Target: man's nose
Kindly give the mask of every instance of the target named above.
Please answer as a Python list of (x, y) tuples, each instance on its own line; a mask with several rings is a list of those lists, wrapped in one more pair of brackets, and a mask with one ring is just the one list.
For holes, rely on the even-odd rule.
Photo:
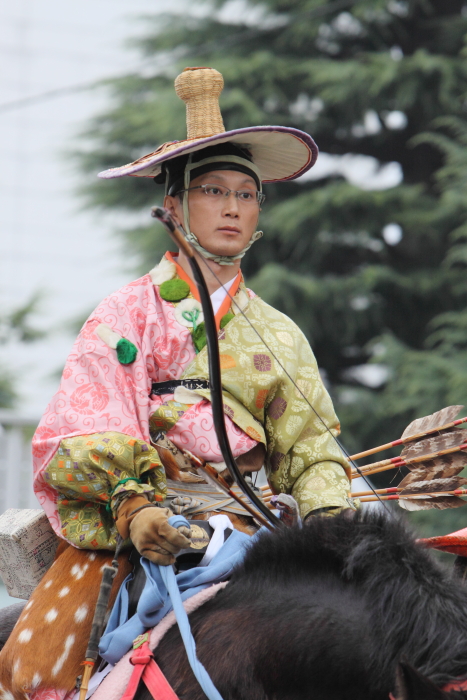
[(239, 216), (239, 203), (235, 193), (232, 190), (227, 197), (224, 197), (224, 202), (223, 211), (224, 215), (231, 216)]

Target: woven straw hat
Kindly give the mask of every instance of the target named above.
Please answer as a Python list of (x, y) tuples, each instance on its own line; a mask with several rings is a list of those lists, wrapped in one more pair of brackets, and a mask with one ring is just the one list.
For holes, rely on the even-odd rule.
[(310, 169), (316, 161), (318, 149), (312, 138), (304, 132), (293, 128), (274, 126), (258, 126), (234, 130), (226, 132), (224, 126), (218, 100), (224, 85), (223, 76), (215, 69), (203, 67), (185, 69), (175, 80), (175, 89), (177, 94), (186, 104), (187, 126), (187, 139), (163, 144), (153, 152), (127, 165), (109, 169), (99, 173), (99, 178), (110, 179), (127, 175), (153, 178), (160, 174), (162, 162), (197, 151), (209, 146), (229, 142), (245, 147), (251, 152), (253, 161), (259, 170), (262, 182), (272, 182), (295, 179)]

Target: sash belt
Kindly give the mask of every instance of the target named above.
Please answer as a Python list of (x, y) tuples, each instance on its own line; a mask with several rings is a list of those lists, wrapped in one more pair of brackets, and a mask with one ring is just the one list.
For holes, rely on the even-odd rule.
[(149, 396), (156, 395), (173, 394), (176, 388), (181, 386), (193, 391), (201, 389), (210, 389), (210, 381), (199, 379), (186, 380), (180, 379), (178, 380), (171, 380), (160, 382), (154, 382)]

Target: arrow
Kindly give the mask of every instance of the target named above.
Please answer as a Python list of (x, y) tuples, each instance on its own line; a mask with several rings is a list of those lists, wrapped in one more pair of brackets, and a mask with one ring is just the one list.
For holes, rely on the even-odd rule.
[(206, 480), (210, 484), (220, 491), (234, 500), (240, 505), (255, 519), (268, 529), (272, 529), (271, 524), (263, 515), (250, 505), (250, 503), (239, 496), (232, 490), (226, 480), (210, 465), (187, 450), (184, 452), (189, 458), (196, 469)]
[(462, 500), (459, 496), (467, 496), (467, 489), (458, 489), (450, 492), (440, 492), (424, 493), (420, 495), (415, 494), (404, 496), (398, 494), (371, 496), (364, 497), (359, 500), (363, 503), (374, 502), (380, 500), (387, 501), (394, 500), (398, 501), (399, 505), (407, 510), (413, 510), (442, 509), (460, 507), (466, 505), (467, 501)]
[(419, 440), (430, 435), (453, 428), (467, 422), (467, 417), (456, 420), (452, 420), (460, 411), (464, 406), (458, 405), (445, 407), (439, 411), (424, 417), (417, 419), (409, 424), (400, 438), (374, 448), (350, 456), (350, 460), (357, 460), (370, 455), (398, 446)]
[[(449, 468), (456, 468), (460, 472), (467, 461), (467, 456), (460, 453), (467, 449), (467, 431), (463, 430), (443, 434), (436, 437), (421, 441), (404, 449), (400, 456), (373, 463), (360, 468), (361, 472), (366, 476), (395, 468), (406, 466), (411, 469), (413, 465), (423, 465), (425, 469), (443, 466)], [(354, 471), (351, 478), (357, 478), (360, 474)]]
[[(401, 496), (410, 495), (432, 494), (433, 492), (457, 494), (466, 490), (459, 487), (467, 486), (467, 479), (462, 477), (455, 478), (443, 478), (426, 481), (405, 482), (405, 478), (397, 487), (392, 487), (376, 490), (378, 494), (391, 495), (400, 494)], [(360, 497), (371, 496), (374, 494), (371, 491), (353, 492), (351, 497)]]

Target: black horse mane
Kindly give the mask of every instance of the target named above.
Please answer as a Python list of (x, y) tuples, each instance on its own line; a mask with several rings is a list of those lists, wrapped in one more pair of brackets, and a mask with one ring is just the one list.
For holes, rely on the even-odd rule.
[[(432, 553), (416, 543), (413, 533), (400, 519), (369, 511), (352, 517), (312, 518), (302, 527), (262, 533), (252, 542), (242, 563), (235, 569), (229, 585), (211, 601), (190, 616), (199, 656), (225, 699), (235, 698), (289, 700), (306, 698), (387, 700), (389, 691), (393, 691), (397, 665), (402, 659), (441, 688), (449, 681), (467, 676), (467, 589), (434, 559)], [(156, 655), (163, 670), (171, 676), (170, 667), (177, 664), (175, 690), (182, 692), (191, 675), (185, 663), (177, 629), (168, 633)], [(195, 684), (185, 698), (199, 698)], [(450, 697), (467, 697), (464, 693), (452, 693)]]
[(286, 581), (320, 576), (331, 579), (337, 577), (346, 588), (351, 588), (357, 600), (362, 599), (370, 614), (372, 628), (380, 630), (377, 647), (370, 652), (369, 665), (380, 666), (382, 660), (386, 664), (391, 660), (394, 666), (403, 657), (440, 687), (453, 678), (467, 677), (467, 588), (453, 576), (450, 570), (438, 563), (431, 551), (416, 543), (414, 533), (402, 519), (379, 512), (369, 511), (350, 517), (344, 515), (333, 518), (312, 518), (299, 530), (286, 529), (261, 536), (249, 550), (242, 564), (236, 571), (232, 581), (243, 579), (253, 589), (264, 584), (264, 576), (276, 580), (278, 585), (287, 585)]

